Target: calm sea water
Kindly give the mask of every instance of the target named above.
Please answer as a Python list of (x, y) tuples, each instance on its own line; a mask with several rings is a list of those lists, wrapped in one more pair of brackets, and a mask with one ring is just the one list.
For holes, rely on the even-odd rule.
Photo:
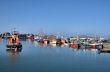
[(40, 45), (36, 42), (26, 41), (22, 41), (23, 48), (22, 48), (21, 52), (7, 51), (6, 50), (6, 45), (8, 41), (6, 40), (2, 40), (0, 43), (0, 72), (109, 72), (110, 68), (110, 54), (108, 53), (101, 53), (99, 54), (97, 50), (93, 49), (90, 50), (80, 49), (79, 50), (71, 48), (65, 47), (60, 47), (50, 46)]

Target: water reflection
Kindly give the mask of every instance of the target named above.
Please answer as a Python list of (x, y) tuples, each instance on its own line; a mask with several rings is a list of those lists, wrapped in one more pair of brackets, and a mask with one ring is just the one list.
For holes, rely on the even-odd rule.
[(21, 52), (22, 50), (22, 48), (12, 48), (14, 49), (9, 48), (5, 50), (8, 52)]
[[(0, 69), (4, 69), (4, 71), (0, 70), (0, 72), (6, 72), (5, 70), (6, 68), (7, 72), (31, 72), (31, 71), (33, 72), (34, 70), (38, 72), (44, 72), (45, 70), (41, 68), (43, 68), (48, 69), (48, 70), (52, 69), (56, 70), (55, 72), (61, 72), (57, 70), (61, 69), (60, 70), (66, 69), (67, 70), (66, 72), (70, 71), (71, 72), (75, 72), (71, 70), (73, 70), (77, 69), (82, 71), (88, 69), (88, 71), (92, 71), (92, 69), (98, 69), (98, 71), (101, 72), (99, 70), (104, 68), (108, 68), (107, 70), (109, 70), (109, 59), (110, 59), (109, 54), (98, 54), (98, 50), (97, 49), (85, 48), (72, 48), (68, 46), (64, 45), (59, 45), (59, 46), (55, 44), (50, 44), (52, 45), (47, 44), (43, 44), (36, 42), (38, 41), (30, 42), (26, 41), (22, 41), (23, 48), (17, 49), (18, 50), (12, 49), (7, 49), (5, 46), (7, 41), (6, 40), (2, 40), (4, 41), (0, 44), (1, 46), (0, 50), (1, 52), (1, 61), (2, 59), (1, 66), (2, 68)], [(42, 71), (40, 71), (40, 69), (44, 70)], [(59, 68), (63, 67), (62, 68), (62, 69)], [(101, 64), (101, 69), (100, 67)], [(64, 72), (63, 70), (62, 72)], [(91, 66), (88, 66), (89, 65)], [(21, 71), (22, 70), (24, 71)]]
[(90, 48), (86, 49), (87, 48), (83, 49), (85, 48), (79, 48), (77, 49), (73, 49), (76, 51), (81, 51), (86, 52), (90, 52), (99, 54), (99, 53), (98, 49), (94, 49)]
[(32, 39), (28, 39), (26, 40), (30, 43), (36, 42)]
[[(14, 46), (12, 45), (8, 46), (10, 47), (6, 46), (6, 51), (9, 55), (14, 56), (18, 55), (22, 50), (22, 47), (17, 46), (19, 47), (15, 46), (17, 45)], [(26, 39), (24, 39), (20, 41), (26, 42)]]
[(12, 49), (10, 48), (11, 49), (6, 49), (6, 51), (10, 58), (14, 61), (16, 61), (16, 59), (17, 59), (19, 55), (22, 50), (22, 48), (16, 48)]
[(82, 47), (80, 48), (76, 48), (72, 47), (67, 44), (58, 45), (56, 44), (45, 44), (37, 42), (38, 41), (33, 41), (30, 43), (34, 42), (33, 43), (36, 47), (40, 46), (40, 47), (53, 48), (66, 48), (64, 47), (68, 48), (72, 48), (72, 52), (73, 51), (79, 52), (77, 51), (89, 52), (87, 51), (99, 54), (104, 53), (110, 53), (110, 52), (101, 52), (100, 50), (93, 48), (86, 48)]
[(2, 38), (0, 36), (0, 44), (2, 42)]
[(56, 47), (58, 45), (54, 44), (50, 44), (51, 47)]
[[(104, 52), (100, 52), (98, 49), (88, 48), (73, 48), (71, 47), (67, 44), (58, 45), (56, 44), (46, 44), (40, 43), (36, 41), (34, 41), (30, 39), (26, 40), (20, 40), (22, 41), (24, 46), (26, 45), (24, 44), (30, 43), (32, 47), (33, 44), (36, 48), (37, 47), (44, 48), (42, 47), (47, 48), (71, 48), (73, 52), (81, 52), (79, 51), (85, 52), (89, 52), (87, 51), (99, 54), (103, 53)], [(14, 57), (15, 55), (15, 58), (18, 54), (19, 56), (19, 54), (22, 50), (22, 48), (19, 48), (15, 49), (6, 49), (7, 53), (8, 53)], [(3, 40), (3, 43), (5, 43), (7, 42), (7, 40)], [(2, 41), (1, 38), (0, 41)], [(106, 53), (105, 51), (104, 53)], [(5, 41), (6, 42), (4, 42), (4, 41)]]

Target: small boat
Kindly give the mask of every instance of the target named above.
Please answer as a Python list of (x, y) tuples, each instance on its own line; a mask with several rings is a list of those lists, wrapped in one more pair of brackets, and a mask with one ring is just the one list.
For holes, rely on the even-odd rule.
[(80, 45), (78, 44), (73, 43), (68, 46), (71, 48), (80, 48)]
[(91, 48), (99, 49), (103, 49), (103, 44), (99, 43), (93, 43), (95, 44), (90, 44)]
[(5, 46), (9, 49), (10, 47), (11, 49), (18, 48), (22, 48), (22, 43), (21, 45), (18, 35), (19, 34), (13, 33), (11, 37), (9, 39), (9, 43)]

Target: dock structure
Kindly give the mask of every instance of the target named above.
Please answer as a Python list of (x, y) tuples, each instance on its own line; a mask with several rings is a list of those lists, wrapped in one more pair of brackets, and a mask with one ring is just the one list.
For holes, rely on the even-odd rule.
[(103, 43), (104, 48), (110, 48), (110, 43)]
[(101, 51), (99, 52), (105, 52), (110, 53), (110, 48), (104, 48), (99, 50)]

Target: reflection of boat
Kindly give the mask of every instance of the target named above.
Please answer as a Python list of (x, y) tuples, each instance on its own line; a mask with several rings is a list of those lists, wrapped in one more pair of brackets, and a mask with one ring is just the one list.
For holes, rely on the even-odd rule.
[(110, 53), (110, 48), (105, 48), (103, 49), (98, 50), (102, 53)]
[(22, 48), (18, 48), (14, 49), (16, 48), (10, 48), (12, 49), (7, 49), (7, 52), (21, 52), (22, 50)]
[(55, 47), (56, 47), (56, 44), (50, 44), (50, 46)]
[(0, 42), (2, 42), (2, 38), (0, 36)]
[(19, 55), (22, 50), (22, 48), (13, 48), (15, 49), (11, 48), (9, 49), (6, 50), (6, 51), (9, 57), (12, 62), (16, 62), (18, 59)]
[(9, 44), (8, 43), (7, 48), (22, 48), (22, 45), (20, 44)]
[(80, 44), (80, 48), (84, 49), (82, 48), (87, 49), (91, 48), (92, 47), (88, 44), (82, 44), (84, 43)]

